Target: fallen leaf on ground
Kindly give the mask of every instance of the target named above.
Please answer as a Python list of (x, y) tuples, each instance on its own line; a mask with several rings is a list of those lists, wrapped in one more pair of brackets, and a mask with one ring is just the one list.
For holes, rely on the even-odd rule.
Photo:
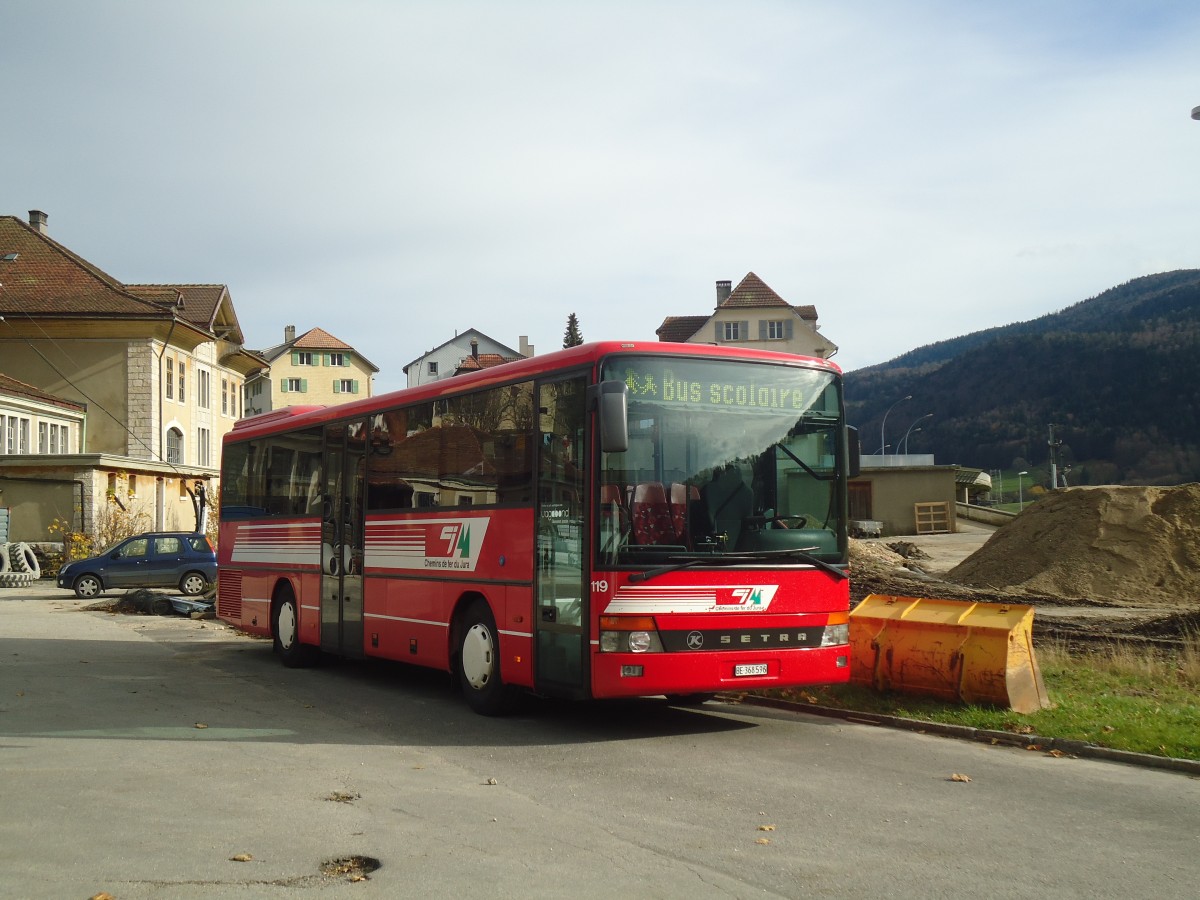
[(1060, 758), (1064, 757), (1066, 754), (1062, 751), (1057, 749), (1053, 749), (1048, 751), (1046, 755), (1051, 757)]
[(968, 775), (958, 773), (954, 773), (950, 776), (950, 780), (955, 782), (968, 783), (972, 780)]
[(768, 825), (762, 825), (758, 826), (758, 830), (763, 831), (774, 831), (776, 828), (776, 826), (772, 824)]
[(756, 844), (765, 845), (772, 843), (769, 838), (760, 838), (755, 841)]
[(206, 723), (195, 723), (193, 728), (200, 729), (205, 729), (209, 727)]
[(231, 861), (245, 862), (254, 860), (252, 854), (246, 853), (241, 853), (230, 857)]

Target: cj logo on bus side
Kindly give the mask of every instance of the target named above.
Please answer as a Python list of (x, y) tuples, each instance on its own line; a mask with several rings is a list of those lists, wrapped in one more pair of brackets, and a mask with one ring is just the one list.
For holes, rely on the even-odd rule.
[(373, 569), (430, 570), (444, 569), (468, 571), (475, 571), (490, 519), (485, 516), (459, 519), (403, 520), (383, 520), (369, 522), (367, 527), (366, 566)]

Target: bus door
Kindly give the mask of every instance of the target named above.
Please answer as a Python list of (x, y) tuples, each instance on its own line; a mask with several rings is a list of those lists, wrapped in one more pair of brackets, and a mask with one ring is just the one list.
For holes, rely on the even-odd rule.
[(329, 424), (324, 431), (324, 494), (322, 508), (321, 648), (327, 652), (350, 656), (363, 656), (363, 506), (366, 425), (362, 422)]
[(535, 573), (535, 681), (537, 690), (560, 696), (581, 696), (588, 679), (586, 663), (587, 595), (585, 591), (584, 515), (585, 477), (584, 456), (585, 378), (577, 377), (538, 385), (538, 451), (535, 519), (537, 527)]

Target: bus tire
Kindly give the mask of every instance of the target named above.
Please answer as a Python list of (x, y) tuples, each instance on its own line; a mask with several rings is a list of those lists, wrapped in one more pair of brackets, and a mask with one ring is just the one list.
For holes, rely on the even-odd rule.
[(281, 592), (272, 609), (272, 631), (274, 652), (278, 653), (284, 666), (290, 668), (301, 668), (311, 666), (317, 661), (319, 654), (318, 648), (301, 642), (298, 632), (298, 605), (290, 588)]
[(513, 686), (504, 684), (500, 675), (500, 659), (499, 636), (491, 610), (483, 599), (475, 599), (464, 611), (461, 621), (458, 650), (456, 655), (458, 680), (467, 703), (477, 713), (487, 716), (504, 715), (513, 709), (518, 693)]

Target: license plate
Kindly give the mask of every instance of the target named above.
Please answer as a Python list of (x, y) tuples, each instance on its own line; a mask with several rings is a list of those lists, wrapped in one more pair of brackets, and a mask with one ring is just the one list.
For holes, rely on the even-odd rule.
[(734, 672), (734, 677), (755, 676), (762, 676), (768, 674), (768, 665), (765, 663), (757, 663), (753, 664), (741, 664), (735, 665)]

